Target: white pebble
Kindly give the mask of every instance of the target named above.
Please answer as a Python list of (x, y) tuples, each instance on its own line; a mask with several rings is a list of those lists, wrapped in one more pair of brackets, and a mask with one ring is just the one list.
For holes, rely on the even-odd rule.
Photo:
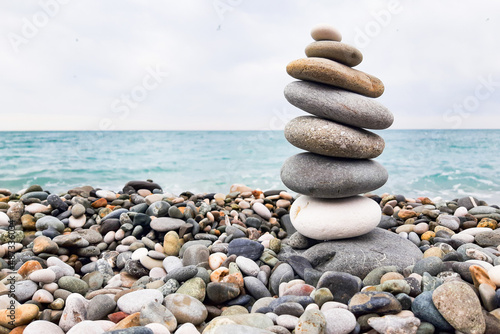
[(175, 332), (175, 334), (198, 334), (200, 333), (193, 324), (189, 323), (184, 323), (186, 324), (182, 324)]
[(464, 207), (463, 206), (458, 208), (457, 208), (454, 213), (454, 216), (459, 217), (464, 217), (468, 212), (468, 210)]
[(497, 287), (500, 287), (500, 265), (498, 265), (493, 267), (488, 270), (488, 274), (491, 280), (495, 283)]
[(272, 312), (267, 312), (269, 313), (264, 314), (272, 320), (275, 325), (277, 322), (278, 315)]
[(290, 330), (293, 330), (297, 326), (299, 318), (295, 316), (289, 315), (282, 315), (278, 316), (276, 323), (279, 326), (281, 326), (286, 328)]
[(104, 236), (103, 241), (107, 244), (109, 244), (115, 240), (115, 231), (110, 231)]
[(329, 301), (330, 302), (326, 302), (322, 305), (321, 310), (322, 312), (333, 309), (340, 308), (344, 309), (348, 309), (348, 306), (344, 304), (339, 302)]
[(493, 265), (487, 262), (479, 260), (467, 260), (466, 263), (470, 263), (482, 266), (484, 269), (488, 271), (489, 270), (494, 267), (493, 266)]
[(152, 330), (154, 334), (170, 334), (170, 331), (164, 325), (157, 323), (151, 323), (144, 326)]
[(120, 228), (117, 232), (116, 230), (115, 236), (115, 240), (118, 241), (122, 240), (125, 236), (125, 232), (121, 229)]
[(116, 247), (116, 251), (120, 253), (127, 252), (129, 250), (130, 246), (123, 245), (119, 245)]
[(243, 256), (238, 256), (236, 259), (236, 263), (242, 272), (247, 275), (256, 277), (258, 274), (260, 270), (259, 266), (252, 260)]
[(492, 231), (492, 229), (491, 228), (481, 227), (476, 227), (472, 228), (466, 229), (460, 232), (459, 234), (467, 234), (475, 236), (476, 235), (483, 232)]
[(309, 304), (308, 304), (305, 309), (305, 311), (310, 310), (319, 310), (319, 306), (317, 304), (313, 303)]
[(467, 243), (473, 243), (475, 239), (475, 238), (473, 235), (465, 233), (460, 232), (460, 233), (453, 235), (452, 235), (451, 239), (460, 240), (461, 240)]
[(145, 248), (139, 248), (133, 252), (131, 256), (131, 259), (134, 260), (140, 260), (140, 259), (148, 254), (148, 250)]

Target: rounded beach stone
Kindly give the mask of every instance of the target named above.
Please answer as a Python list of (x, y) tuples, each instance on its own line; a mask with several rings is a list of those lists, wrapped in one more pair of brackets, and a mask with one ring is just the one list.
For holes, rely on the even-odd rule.
[(178, 256), (179, 254), (180, 249), (182, 245), (181, 244), (178, 233), (174, 231), (169, 231), (164, 237), (164, 241), (163, 245), (164, 253), (168, 256)]
[(177, 321), (174, 316), (166, 307), (158, 303), (152, 302), (144, 306), (143, 306), (140, 312), (140, 324), (143, 326), (153, 323), (160, 324), (166, 328), (171, 332), (174, 332), (177, 325)]
[(55, 272), (50, 269), (42, 269), (35, 271), (29, 275), (30, 280), (34, 282), (47, 283), (51, 283), (55, 281), (56, 277), (56, 276)]
[(174, 230), (178, 230), (178, 229), (186, 224), (182, 219), (173, 218), (167, 217), (161, 217), (155, 219), (151, 221), (150, 225), (153, 230), (160, 232), (165, 232)]
[(105, 333), (104, 329), (97, 323), (93, 321), (85, 320), (81, 322), (80, 322), (70, 329), (67, 333), (68, 334), (79, 334), (83, 333), (88, 334), (98, 334)]
[(315, 40), (317, 41), (322, 40), (328, 40), (340, 42), (342, 40), (342, 36), (341, 34), (334, 26), (327, 24), (322, 23), (314, 26), (311, 31), (311, 37)]
[(23, 334), (38, 334), (43, 333), (60, 334), (64, 334), (64, 332), (60, 327), (53, 323), (49, 321), (43, 320), (39, 320), (31, 322), (25, 329), (24, 328)]
[(117, 301), (117, 305), (120, 310), (126, 313), (131, 314), (141, 311), (141, 308), (151, 302), (157, 302), (161, 303), (163, 300), (163, 295), (160, 290), (154, 289), (145, 289), (131, 292), (124, 295), (120, 297)]
[(432, 291), (425, 291), (417, 296), (412, 303), (411, 310), (417, 317), (423, 321), (430, 323), (438, 329), (444, 331), (452, 331), (453, 328), (440, 313), (435, 306), (432, 300)]
[(334, 308), (323, 311), (324, 316), (326, 320), (326, 333), (330, 333), (347, 334), (352, 332), (356, 326), (356, 317), (349, 311), (345, 309), (341, 308)]
[(206, 285), (203, 279), (199, 277), (195, 277), (188, 280), (182, 284), (176, 292), (177, 293), (189, 295), (203, 302), (205, 298), (206, 290)]
[(169, 309), (175, 317), (178, 323), (179, 324), (190, 323), (194, 325), (198, 325), (202, 323), (207, 318), (208, 312), (204, 304), (195, 298), (187, 295), (179, 294), (175, 293), (169, 295), (165, 297), (164, 303), (167, 309)]
[(244, 277), (244, 280), (245, 288), (251, 296), (253, 296), (256, 300), (265, 297), (271, 297), (271, 295), (269, 291), (264, 284), (260, 280), (256, 278), (251, 276), (246, 276), (248, 277)]
[(327, 157), (311, 153), (300, 153), (287, 159), (281, 169), (281, 178), (284, 184), (292, 190), (305, 195), (321, 198), (343, 198), (369, 192), (379, 188), (385, 184), (388, 178), (388, 174), (384, 167), (377, 162), (372, 160), (359, 160), (340, 158)]
[(206, 294), (209, 299), (216, 304), (221, 304), (235, 298), (240, 294), (240, 290), (237, 284), (233, 283), (219, 282), (210, 282), (206, 288)]
[(352, 126), (371, 129), (385, 129), (392, 125), (394, 118), (393, 114), (384, 106), (374, 99), (326, 85), (312, 82), (302, 81), (296, 81), (289, 84), (285, 87), (284, 94), (287, 100), (293, 105), (311, 114), (327, 119)]
[(0, 226), (4, 227), (8, 227), (9, 225), (9, 216), (5, 213), (0, 211)]
[(275, 294), (279, 294), (279, 287), (281, 283), (292, 281), (294, 277), (294, 272), (292, 267), (287, 263), (281, 263), (274, 268), (270, 275), (269, 282), (270, 292)]
[(293, 204), (290, 211), (291, 222), (297, 231), (306, 237), (317, 240), (329, 240), (349, 238), (359, 236), (367, 233), (373, 230), (379, 224), (381, 212), (380, 206), (374, 201), (366, 197), (359, 196), (337, 199), (320, 199), (302, 195)]
[(296, 79), (317, 82), (348, 90), (365, 96), (375, 98), (381, 96), (384, 91), (384, 85), (379, 79), (371, 75), (351, 68), (347, 66), (328, 59), (320, 58), (305, 58), (292, 61), (287, 66), (287, 73)]
[(252, 205), (252, 208), (258, 215), (267, 220), (268, 220), (271, 218), (271, 214), (268, 208), (263, 205), (262, 203), (256, 202)]
[(198, 244), (194, 244), (186, 249), (183, 254), (182, 262), (184, 266), (195, 265), (208, 264), (209, 257), (210, 253), (207, 247), (203, 245)]
[(55, 266), (61, 269), (64, 276), (72, 276), (76, 273), (75, 272), (74, 268), (64, 262), (58, 258), (53, 256), (47, 259), (47, 264), (50, 270), (51, 268), (49, 267)]
[[(285, 261), (291, 255), (300, 255), (307, 259), (313, 266), (316, 269), (322, 272), (329, 271), (335, 271), (346, 272), (364, 279), (371, 271), (378, 267), (390, 265), (402, 269), (414, 264), (422, 258), (422, 253), (419, 248), (409, 241), (401, 238), (396, 234), (380, 228), (376, 228), (372, 231), (356, 238), (345, 239), (319, 243), (304, 250), (295, 250), (288, 246), (283, 247), (278, 257), (281, 261)], [(359, 261), (360, 257), (364, 261)]]
[(46, 253), (53, 254), (57, 254), (59, 248), (57, 244), (49, 238), (45, 236), (39, 236), (33, 240), (33, 251), (35, 254)]
[(394, 314), (399, 313), (402, 309), (400, 302), (391, 294), (387, 292), (366, 291), (364, 292), (360, 292), (354, 295), (350, 300), (348, 305), (349, 309), (353, 314), (357, 315), (361, 315), (371, 313), (376, 313), (380, 315), (387, 314)]
[(323, 40), (314, 42), (308, 45), (305, 50), (307, 57), (316, 57), (329, 59), (343, 64), (347, 66), (352, 67), (359, 65), (363, 59), (363, 55), (358, 49), (353, 46), (343, 43), (332, 41), (327, 41)]
[(264, 246), (260, 243), (256, 241), (244, 238), (239, 238), (231, 241), (228, 246), (227, 253), (229, 255), (234, 254), (238, 256), (242, 255), (254, 261), (258, 260), (261, 256), (264, 249)]
[(154, 334), (171, 334), (172, 332), (168, 330), (165, 326), (158, 323), (152, 323), (145, 325), (146, 328), (151, 329)]
[(298, 322), (299, 318), (295, 316), (284, 314), (285, 315), (281, 315), (276, 318), (276, 325), (284, 327), (290, 330), (293, 330), (298, 324)]
[(105, 318), (109, 314), (113, 312), (116, 306), (116, 302), (112, 298), (107, 295), (98, 295), (93, 298), (89, 302), (87, 310), (88, 310), (87, 317), (88, 320), (99, 320)]
[(70, 330), (74, 326), (78, 323), (86, 319), (87, 319), (87, 307), (90, 302), (81, 295), (76, 293), (72, 293), (66, 298), (64, 310), (62, 314), (59, 322), (59, 326), (66, 332)]
[(68, 276), (64, 276), (59, 279), (57, 283), (60, 288), (63, 289), (67, 290), (73, 293), (78, 293), (84, 296), (89, 289), (89, 288), (88, 284), (84, 281), (76, 277)]
[(310, 152), (333, 157), (364, 159), (369, 159), (377, 157), (383, 152), (385, 145), (384, 140), (379, 136), (371, 132), (365, 130), (344, 125), (320, 118), (312, 116), (301, 116), (291, 120), (286, 126), (284, 132), (285, 137), (292, 145)]
[(49, 291), (42, 289), (40, 289), (36, 291), (32, 297), (32, 300), (41, 303), (51, 303), (55, 300), (54, 299), (52, 295)]
[(84, 226), (86, 222), (86, 217), (83, 215), (78, 218), (71, 216), (69, 218), (69, 222), (68, 226), (73, 229), (79, 228)]
[(387, 315), (382, 317), (373, 317), (368, 319), (368, 324), (379, 333), (416, 333), (421, 323), (419, 319), (415, 317), (411, 316), (406, 316), (402, 317), (393, 315)]
[(63, 223), (58, 219), (56, 217), (50, 216), (44, 216), (36, 221), (36, 228), (38, 231), (42, 231), (47, 229), (50, 227), (52, 227), (58, 231), (62, 233), (65, 227)]
[(260, 270), (259, 266), (252, 260), (244, 256), (238, 256), (236, 259), (236, 263), (241, 271), (246, 275), (252, 276), (256, 277), (258, 274)]
[(38, 289), (38, 284), (33, 282), (29, 280), (25, 280), (23, 281), (19, 281), (15, 283), (13, 288), (9, 288), (13, 290), (13, 294), (17, 300), (18, 301), (22, 303), (23, 303), (31, 298)]
[[(493, 246), (497, 248), (500, 244), (500, 230), (496, 230), (498, 231), (489, 231), (478, 233), (473, 240), (475, 240), (477, 244), (483, 247)], [(461, 234), (463, 233), (459, 233), (459, 235)]]
[(177, 332), (176, 330), (175, 334), (199, 334), (199, 332), (193, 324), (189, 323), (185, 323), (178, 327)]
[(497, 287), (500, 287), (500, 265), (496, 265), (488, 270), (488, 275), (491, 281), (496, 284)]
[[(17, 307), (13, 312), (9, 309), (0, 310), (0, 325), (6, 327), (11, 328), (28, 324), (31, 321), (38, 316), (39, 309), (37, 305), (31, 304), (25, 304)], [(12, 319), (11, 316), (15, 316)]]
[(327, 323), (326, 322), (325, 316), (322, 311), (316, 310), (306, 310), (300, 317), (297, 325), (295, 328), (295, 334), (319, 333), (323, 333), (325, 331)]
[(436, 288), (432, 295), (432, 300), (436, 308), (447, 321), (458, 331), (466, 333), (484, 333), (485, 329), (485, 321), (482, 312), (482, 308), (479, 299), (473, 289), (469, 287), (466, 283), (456, 281), (452, 281), (443, 284)]
[(342, 303), (347, 304), (352, 297), (361, 290), (363, 285), (361, 279), (356, 276), (346, 273), (341, 272), (327, 271), (320, 278), (317, 284), (317, 288), (328, 288), (332, 293), (333, 297), (333, 301)]

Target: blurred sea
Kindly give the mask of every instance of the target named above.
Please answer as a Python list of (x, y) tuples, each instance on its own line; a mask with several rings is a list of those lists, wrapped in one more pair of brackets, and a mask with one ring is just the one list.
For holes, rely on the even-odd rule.
[[(176, 194), (186, 190), (194, 192), (228, 192), (231, 184), (242, 183), (254, 188), (269, 189), (285, 189), (279, 177), (280, 168), (286, 158), (301, 151), (287, 142), (282, 131), (163, 131), (157, 132), (135, 131), (116, 131), (112, 132), (0, 132), (0, 187), (16, 192), (32, 184), (37, 184), (52, 192), (63, 192), (75, 186), (88, 185), (117, 191), (122, 189), (126, 181), (151, 179), (160, 184), (164, 190)], [(405, 195), (409, 197), (424, 196), (432, 197), (439, 196), (449, 200), (470, 194), (491, 204), (500, 204), (500, 130), (385, 130), (376, 132), (386, 140), (385, 152), (376, 160), (385, 166), (389, 173), (389, 180), (386, 185), (373, 193), (380, 194), (386, 192)]]

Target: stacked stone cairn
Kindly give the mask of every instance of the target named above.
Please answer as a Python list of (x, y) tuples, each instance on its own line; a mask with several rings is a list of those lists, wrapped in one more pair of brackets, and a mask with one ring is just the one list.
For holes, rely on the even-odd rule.
[(360, 51), (354, 47), (341, 42), (342, 36), (335, 28), (327, 25), (318, 25), (310, 33), (315, 41), (307, 46), (305, 51), (307, 58), (295, 60), (288, 64), (287, 69), (288, 74), (299, 80), (288, 84), (285, 89), (285, 97), (293, 105), (313, 115), (297, 117), (289, 122), (285, 128), (285, 137), (293, 145), (308, 152), (297, 154), (286, 160), (281, 170), (281, 179), (288, 188), (302, 195), (293, 204), (290, 214), (292, 224), (299, 233), (312, 239), (321, 240), (330, 240), (356, 237), (372, 231), (379, 224), (381, 212), (379, 205), (370, 198), (360, 195), (374, 190), (385, 184), (388, 178), (388, 174), (384, 167), (372, 159), (380, 155), (383, 151), (385, 144), (382, 138), (376, 134), (364, 129), (385, 129), (391, 126), (393, 119), (392, 112), (373, 99), (383, 95), (384, 85), (378, 78), (353, 68), (361, 63), (363, 57)]

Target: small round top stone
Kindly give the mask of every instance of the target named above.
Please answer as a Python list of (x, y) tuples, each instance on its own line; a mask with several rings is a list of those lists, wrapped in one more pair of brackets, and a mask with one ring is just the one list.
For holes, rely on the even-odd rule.
[(318, 24), (312, 28), (311, 33), (312, 38), (317, 41), (324, 40), (338, 41), (339, 43), (342, 39), (342, 36), (340, 32), (334, 27), (332, 25), (326, 24)]

